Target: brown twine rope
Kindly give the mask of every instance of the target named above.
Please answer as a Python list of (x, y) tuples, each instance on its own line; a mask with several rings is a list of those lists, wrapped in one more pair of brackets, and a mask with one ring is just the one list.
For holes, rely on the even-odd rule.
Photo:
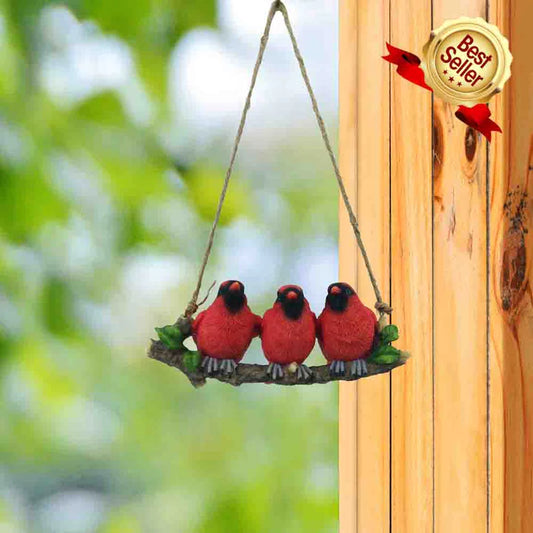
[(197, 283), (195, 289), (183, 315), (177, 322), (186, 325), (201, 304), (197, 303), (206, 267), (212, 248), (215, 234), (219, 221), (222, 208), (227, 191), (251, 102), (252, 95), (269, 37), (272, 21), (277, 11), (281, 12), (291, 41), (293, 50), (309, 95), (314, 113), (327, 151), (331, 161), (343, 201), (348, 213), (350, 222), (373, 287), (377, 301), (375, 307), (381, 315), (392, 313), (392, 308), (383, 301), (379, 287), (371, 266), (361, 235), (358, 222), (351, 205), (341, 177), (336, 158), (332, 148), (326, 128), (316, 100), (298, 44), (291, 25), (286, 7), (281, 0), (274, 0), (269, 11), (253, 71), (250, 85), (242, 112), (229, 163), (226, 173), (213, 222), (200, 268)]

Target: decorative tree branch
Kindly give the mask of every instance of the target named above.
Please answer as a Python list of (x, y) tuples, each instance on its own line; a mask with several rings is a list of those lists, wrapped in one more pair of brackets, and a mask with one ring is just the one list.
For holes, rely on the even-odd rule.
[(163, 342), (152, 340), (151, 346), (148, 353), (149, 357), (176, 368), (185, 374), (193, 386), (197, 388), (205, 384), (206, 379), (210, 378), (236, 386), (246, 383), (270, 383), (289, 386), (298, 385), (322, 384), (334, 381), (352, 381), (388, 372), (397, 367), (404, 365), (409, 356), (406, 352), (402, 352), (400, 357), (392, 364), (376, 364), (367, 360), (368, 373), (364, 376), (352, 376), (348, 375), (342, 376), (331, 376), (327, 365), (309, 367), (312, 376), (308, 379), (298, 378), (297, 373), (286, 371), (283, 378), (273, 381), (267, 373), (268, 365), (250, 364), (242, 363), (237, 366), (235, 371), (230, 375), (217, 374), (213, 376), (207, 376), (198, 365), (196, 369), (192, 370), (185, 360), (186, 352), (179, 349), (170, 349)]

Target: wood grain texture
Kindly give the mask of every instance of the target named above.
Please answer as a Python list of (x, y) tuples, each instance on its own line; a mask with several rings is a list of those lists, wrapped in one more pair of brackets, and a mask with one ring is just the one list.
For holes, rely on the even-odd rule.
[[(351, 204), (356, 206), (356, 192), (357, 188), (356, 175), (356, 131), (357, 109), (356, 102), (357, 76), (356, 67), (357, 45), (357, 13), (355, 0), (340, 0), (339, 6), (339, 166)], [(355, 533), (357, 528), (357, 384), (346, 383), (339, 385), (339, 530), (344, 533)], [(357, 247), (346, 210), (340, 197), (339, 202), (339, 277), (356, 287), (356, 272), (358, 260)]]
[[(434, 388), (435, 466), (435, 532), (486, 532), (487, 518), (487, 310), (486, 173), (486, 140), (455, 118), (455, 107), (434, 97)], [(486, 17), (485, 0), (433, 0), (434, 27), (460, 15)]]
[[(501, 269), (495, 267), (502, 262), (495, 257), (496, 250), (502, 249), (502, 239), (499, 235), (504, 215), (503, 208), (508, 190), (508, 183), (509, 143), (506, 137), (509, 133), (510, 122), (509, 118), (510, 82), (505, 86), (505, 93), (494, 98), (490, 104), (494, 119), (505, 132), (504, 136), (495, 135), (492, 141), (489, 153), (490, 157), (488, 190), (489, 198), (489, 316), (489, 466), (490, 473), (489, 498), (489, 532), (494, 533), (502, 533), (506, 532), (504, 520), (505, 482), (505, 439), (503, 366), (505, 354), (503, 348), (505, 344), (506, 329), (506, 321), (502, 320), (498, 275)], [(491, 2), (489, 13), (490, 22), (497, 24), (501, 31), (508, 35), (510, 26), (508, 1)]]
[[(364, 240), (385, 301), (389, 301), (389, 108), (382, 103), (389, 101), (389, 68), (381, 58), (384, 43), (389, 37), (388, 18), (389, 1), (358, 0), (346, 0), (341, 3), (340, 45), (342, 50), (340, 96), (342, 174), (349, 190), (357, 195), (357, 211)], [(340, 454), (355, 442), (355, 463), (347, 462), (349, 473), (341, 480), (341, 529), (342, 533), (363, 532), (388, 532), (390, 528), (390, 433), (390, 377), (379, 376), (365, 383), (341, 385), (340, 399), (341, 405)], [(376, 298), (361, 260), (356, 277), (357, 291), (364, 302), (373, 307)], [(341, 251), (344, 243), (349, 254), (358, 254), (353, 244), (354, 238), (341, 205), (340, 232)], [(355, 263), (353, 257), (346, 257), (346, 250), (340, 253), (340, 278), (352, 282)], [(355, 484), (350, 487), (345, 495), (342, 491), (355, 469), (356, 475)], [(346, 34), (350, 31), (355, 31), (355, 42)], [(341, 475), (345, 463), (341, 457)], [(346, 415), (347, 421), (341, 419)]]
[[(357, 210), (361, 228), (376, 277), (380, 286), (384, 301), (390, 302), (389, 227), (390, 208), (389, 204), (390, 188), (389, 153), (390, 148), (389, 131), (389, 110), (386, 104), (389, 97), (389, 67), (381, 58), (384, 41), (389, 38), (389, 2), (384, 0), (358, 0), (357, 113), (358, 118), (357, 129)], [(390, 376), (382, 375), (366, 382), (357, 384), (358, 434), (357, 444), (358, 456), (358, 533), (388, 533), (390, 528)], [(366, 271), (361, 262), (357, 279), (358, 295), (371, 307), (375, 302), (375, 296)]]
[(495, 137), (490, 150), (490, 253), (489, 257), (490, 335), (490, 532), (495, 533), (523, 533), (533, 531), (533, 301), (531, 285), (533, 248), (532, 228), (533, 214), (533, 108), (531, 101), (533, 90), (533, 62), (531, 55), (533, 40), (530, 24), (533, 19), (533, 3), (529, 0), (493, 0), (490, 4), (490, 20), (509, 36), (514, 61), (512, 66), (513, 74), (502, 95), (498, 96), (491, 105), (495, 119), (503, 127), (504, 135)]
[[(532, 33), (533, 2), (526, 0), (393, 0), (389, 4), (364, 0), (341, 0), (340, 156), (351, 196), (357, 197), (363, 232), (381, 284), (388, 274), (387, 221), (386, 212), (387, 174), (390, 170), (391, 248), (390, 253), (393, 321), (400, 326), (402, 348), (413, 352), (409, 364), (392, 375), (390, 387), (386, 380), (341, 386), (340, 465), (341, 533), (384, 531), (407, 532), (529, 533), (533, 531), (533, 290), (531, 286), (533, 255), (533, 86)], [(390, 42), (419, 54), (431, 28), (460, 15), (488, 17), (509, 37), (514, 60), (511, 81), (489, 105), (504, 134), (495, 134), (491, 145), (454, 117), (455, 108), (432, 96), (393, 74), (388, 93), (385, 76), (374, 59), (383, 53), (390, 19)], [(354, 243), (341, 208), (340, 251), (341, 277), (350, 281), (357, 266)], [(357, 279), (362, 297), (369, 302), (373, 300), (366, 277), (360, 267)], [(385, 117), (390, 113), (390, 169), (384, 151), (389, 150)], [(390, 398), (390, 419), (386, 399)]]
[[(401, 345), (413, 354), (408, 365), (392, 376), (392, 531), (400, 533), (429, 532), (433, 530), (433, 420), (432, 293), (432, 167), (431, 146), (432, 132), (431, 93), (412, 84), (395, 74), (391, 81), (392, 96), (391, 117), (391, 217), (393, 221), (391, 253), (393, 322), (399, 326)], [(431, 1), (403, 0), (392, 4), (394, 15), (391, 19), (391, 42), (403, 49), (417, 51), (421, 50), (431, 30)]]

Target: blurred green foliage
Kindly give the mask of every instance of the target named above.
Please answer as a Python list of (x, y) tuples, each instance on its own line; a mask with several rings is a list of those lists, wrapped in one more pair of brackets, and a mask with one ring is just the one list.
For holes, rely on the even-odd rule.
[[(184, 533), (336, 531), (336, 391), (330, 387), (309, 390), (249, 387), (237, 391), (215, 383), (197, 392), (177, 373), (144, 357), (152, 326), (174, 319), (189, 296), (194, 268), (217, 200), (224, 170), (216, 160), (181, 161), (164, 146), (162, 132), (168, 125), (168, 73), (170, 56), (183, 34), (197, 26), (216, 26), (215, 0), (69, 0), (58, 4), (45, 0), (0, 0), (0, 530), (12, 532)], [(104, 88), (64, 103), (53, 98), (41, 81), (46, 55), (57, 51), (42, 25), (46, 11), (67, 6), (79, 21), (89, 21), (99, 33), (126, 45), (153, 112), (149, 120), (138, 120), (116, 88)], [(293, 214), (272, 232), (282, 238), (295, 231), (305, 232), (306, 222), (313, 219), (308, 207), (324, 200), (326, 185), (286, 184), (282, 196)], [(178, 285), (155, 302), (142, 292), (131, 307), (129, 297), (137, 275), (134, 267), (155, 256), (162, 265), (154, 277), (182, 264), (186, 273)], [(227, 226), (238, 217), (255, 218), (254, 194), (248, 180), (236, 178), (231, 188), (221, 222)], [(330, 187), (331, 202), (321, 209), (323, 220), (334, 221), (335, 191)], [(167, 217), (168, 224), (154, 223), (153, 211)]]

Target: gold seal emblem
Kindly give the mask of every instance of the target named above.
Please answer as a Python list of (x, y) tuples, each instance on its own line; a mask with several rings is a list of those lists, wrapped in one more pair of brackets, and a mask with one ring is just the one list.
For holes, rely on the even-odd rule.
[(472, 18), (462, 17), (458, 19), (447, 21), (431, 33), (429, 41), (424, 45), (422, 67), (425, 73), (425, 80), (437, 96), (450, 103), (469, 106), (489, 101), (492, 96), (502, 90), (511, 73), (510, 68), (512, 57), (507, 39), (502, 35), (497, 27), (488, 23), (483, 18)]

